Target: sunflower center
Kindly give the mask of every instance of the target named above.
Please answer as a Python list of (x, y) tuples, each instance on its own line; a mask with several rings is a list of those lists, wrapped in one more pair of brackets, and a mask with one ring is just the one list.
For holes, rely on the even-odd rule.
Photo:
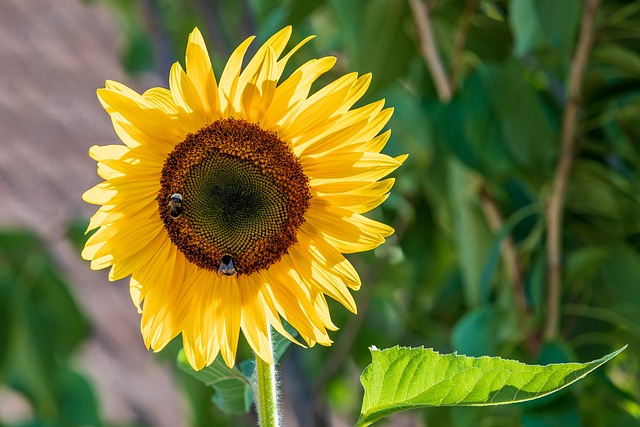
[(296, 241), (297, 228), (304, 222), (304, 214), (309, 207), (310, 193), (307, 178), (300, 163), (287, 144), (274, 133), (263, 130), (256, 124), (230, 118), (219, 120), (186, 137), (169, 155), (165, 162), (160, 181), (161, 187), (158, 199), (159, 212), (171, 240), (189, 261), (202, 268), (229, 275), (250, 274), (267, 268), (278, 261)]

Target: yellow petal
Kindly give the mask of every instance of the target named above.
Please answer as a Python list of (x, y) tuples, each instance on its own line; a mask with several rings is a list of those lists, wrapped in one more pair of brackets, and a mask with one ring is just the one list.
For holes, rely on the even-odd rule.
[(165, 112), (146, 102), (144, 104), (121, 93), (107, 89), (99, 89), (98, 95), (102, 102), (108, 106), (106, 110), (113, 109), (117, 110), (117, 113), (112, 113), (113, 116), (121, 117), (136, 129), (127, 129), (127, 133), (132, 134), (137, 130), (139, 135), (145, 135), (144, 139), (140, 138), (133, 138), (140, 144), (147, 143), (167, 152), (171, 150), (174, 145), (183, 140), (185, 135), (191, 130), (179, 122)]
[(241, 298), (238, 286), (238, 279), (235, 277), (221, 276), (217, 282), (214, 291), (214, 299), (216, 303), (215, 317), (216, 323), (216, 331), (220, 347), (220, 352), (227, 366), (234, 367), (240, 329)]
[(356, 213), (364, 213), (376, 207), (386, 199), (395, 181), (392, 177), (389, 179), (365, 184), (356, 189), (345, 191), (339, 189), (344, 187), (341, 182), (333, 183), (317, 186), (313, 188), (312, 195), (332, 205), (343, 208)]
[(289, 250), (291, 254), (291, 259), (298, 275), (305, 280), (310, 282), (314, 287), (342, 304), (353, 313), (357, 313), (355, 301), (342, 280), (331, 273), (323, 264), (319, 264), (312, 260), (307, 256), (307, 252), (302, 251), (298, 245), (295, 245)]
[(310, 234), (308, 228), (301, 227), (298, 234), (299, 241), (302, 246), (308, 248), (307, 256), (314, 260), (317, 264), (326, 266), (332, 273), (339, 275), (341, 279), (347, 287), (354, 290), (358, 290), (361, 285), (361, 281), (357, 272), (350, 262), (338, 251), (319, 236)]
[[(358, 214), (353, 214), (347, 211), (332, 207), (320, 207), (312, 201), (312, 206), (305, 216), (309, 227), (313, 227), (314, 232), (322, 234), (326, 240), (332, 244), (340, 251), (344, 253), (351, 253), (374, 249), (384, 242), (384, 238), (390, 236), (393, 232), (392, 228), (376, 221), (371, 220)], [(304, 223), (301, 227), (305, 227)]]
[(201, 287), (199, 297), (194, 299), (188, 318), (185, 323), (185, 327), (182, 334), (185, 354), (190, 364), (195, 370), (199, 370), (213, 362), (220, 350), (219, 342), (216, 335), (215, 324), (215, 302), (213, 298), (213, 289), (217, 285), (215, 276), (208, 275), (203, 273), (199, 277), (200, 281), (199, 286)]
[(324, 57), (319, 59), (309, 61), (293, 72), (289, 78), (277, 86), (274, 95), (275, 102), (273, 102), (267, 110), (262, 120), (262, 124), (265, 129), (272, 129), (284, 122), (286, 118), (295, 116), (302, 102), (307, 96), (313, 83), (323, 74), (327, 72), (335, 65), (336, 57)]
[(247, 49), (255, 37), (252, 36), (247, 39), (236, 48), (230, 57), (225, 67), (221, 76), (218, 91), (219, 91), (220, 109), (223, 117), (231, 115), (234, 113), (233, 107), (236, 96), (236, 91), (238, 84), (238, 78), (240, 74), (243, 59)]
[(257, 68), (253, 70), (246, 69), (243, 74), (249, 72), (253, 73), (249, 77), (248, 81), (243, 85), (241, 99), (243, 118), (249, 121), (259, 122), (261, 117), (272, 101), (275, 92), (276, 82), (273, 77), (276, 60), (276, 54), (272, 48), (268, 47), (265, 51), (261, 61), (257, 64)]
[(358, 101), (363, 97), (370, 85), (372, 78), (372, 73), (368, 73), (360, 76), (352, 86), (344, 100), (341, 106), (337, 111), (337, 113), (341, 114), (346, 112)]
[(269, 47), (275, 51), (278, 57), (282, 54), (291, 36), (292, 32), (292, 26), (289, 25), (280, 30), (273, 35), (265, 42), (263, 46), (264, 48)]
[(143, 98), (147, 101), (152, 105), (170, 115), (175, 115), (179, 114), (179, 110), (174, 100), (171, 90), (165, 88), (157, 87), (149, 89), (143, 93)]
[(253, 275), (249, 277), (244, 276), (238, 277), (238, 282), (241, 299), (241, 304), (242, 310), (240, 322), (242, 330), (248, 342), (255, 353), (268, 363), (273, 363), (273, 357), (269, 340), (269, 327), (265, 310), (265, 304), (259, 299), (260, 284), (256, 279), (258, 275)]
[[(113, 281), (121, 279), (129, 275), (148, 269), (147, 265), (159, 256), (164, 248), (169, 245), (167, 237), (164, 233), (158, 233), (140, 250), (131, 253), (126, 257), (116, 257), (117, 261), (113, 265), (108, 278)], [(166, 261), (162, 260), (156, 264), (160, 268)], [(145, 279), (142, 283), (147, 283)], [(144, 299), (144, 294), (140, 296)]]
[(305, 44), (309, 41), (316, 37), (314, 36), (308, 36), (293, 48), (282, 58), (277, 62), (277, 67), (276, 78), (277, 80), (281, 76), (288, 61), (292, 56), (297, 51)]
[(201, 99), (202, 104), (204, 108), (205, 122), (209, 123), (220, 116), (217, 84), (215, 78), (208, 51), (202, 35), (196, 27), (189, 37), (186, 52), (186, 65), (187, 73)]
[(89, 154), (91, 158), (97, 161), (105, 160), (110, 159), (119, 159), (130, 151), (126, 146), (120, 145), (113, 145), (101, 146), (93, 145), (89, 150)]
[(197, 117), (194, 121), (193, 132), (202, 127), (206, 122), (206, 114), (204, 110), (203, 104), (197, 89), (178, 62), (175, 62), (170, 70), (169, 85), (175, 104), (186, 113), (194, 113)]
[(88, 190), (83, 193), (82, 198), (85, 202), (99, 205), (103, 204), (107, 204), (111, 199), (111, 198), (117, 194), (117, 192), (112, 186), (105, 182), (102, 182)]
[(357, 78), (357, 73), (352, 73), (341, 77), (318, 91), (304, 101), (297, 115), (289, 122), (284, 124), (281, 137), (286, 140), (291, 140), (306, 134), (309, 130), (314, 128), (321, 124), (337, 112), (341, 105)]
[(142, 314), (142, 310), (141, 306), (143, 298), (142, 293), (142, 285), (131, 276), (129, 290), (130, 290), (130, 294), (132, 301), (137, 308), (138, 314)]
[(386, 176), (401, 165), (402, 161), (383, 154), (366, 152), (364, 153), (350, 152), (348, 153), (339, 153), (322, 156), (306, 156), (300, 159), (305, 172), (310, 178), (310, 184), (314, 186), (326, 183), (326, 181), (315, 181), (318, 180), (351, 180), (374, 181)]
[(315, 344), (316, 329), (324, 329), (322, 320), (313, 309), (313, 305), (309, 294), (305, 290), (298, 286), (291, 286), (291, 282), (288, 278), (288, 273), (283, 273), (273, 268), (268, 271), (269, 275), (267, 280), (263, 280), (264, 283), (269, 283), (265, 287), (268, 292), (264, 295), (270, 297), (272, 303), (280, 315), (295, 328), (299, 331), (304, 340), (311, 346)]

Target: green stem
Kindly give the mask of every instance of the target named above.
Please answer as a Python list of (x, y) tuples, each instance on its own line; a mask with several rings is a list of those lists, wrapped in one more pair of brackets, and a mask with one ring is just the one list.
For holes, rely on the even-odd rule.
[[(264, 361), (256, 354), (255, 387), (256, 403), (258, 415), (259, 427), (280, 427), (280, 422), (278, 412), (278, 399), (275, 364), (270, 364)], [(271, 331), (269, 331), (269, 342), (272, 347)]]

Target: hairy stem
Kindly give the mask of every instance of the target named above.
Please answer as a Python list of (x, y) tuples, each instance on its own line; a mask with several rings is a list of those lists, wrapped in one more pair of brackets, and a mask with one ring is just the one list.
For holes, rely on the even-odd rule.
[(566, 190), (569, 177), (573, 165), (576, 148), (576, 131), (578, 114), (582, 93), (582, 84), (585, 71), (594, 36), (594, 29), (600, 0), (587, 0), (584, 7), (578, 44), (571, 62), (569, 79), (567, 85), (568, 98), (565, 108), (562, 126), (560, 156), (556, 166), (551, 193), (547, 207), (547, 227), (548, 299), (548, 311), (544, 336), (548, 340), (558, 337), (560, 322), (560, 311), (562, 276), (561, 264), (562, 244), (562, 228)]
[[(280, 427), (280, 421), (278, 411), (278, 400), (277, 385), (275, 365), (264, 361), (256, 354), (255, 385), (254, 390), (258, 415), (259, 427)], [(271, 332), (269, 329), (269, 341), (272, 346)]]

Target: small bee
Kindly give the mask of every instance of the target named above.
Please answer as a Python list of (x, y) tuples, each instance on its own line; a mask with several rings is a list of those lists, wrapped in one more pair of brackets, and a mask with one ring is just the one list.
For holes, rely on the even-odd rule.
[(170, 215), (173, 218), (178, 218), (182, 213), (182, 204), (183, 198), (181, 194), (175, 193), (177, 194), (173, 194), (169, 197), (169, 201), (168, 203)]
[(238, 273), (234, 265), (232, 256), (227, 254), (222, 257), (218, 271), (218, 273), (228, 276), (234, 276)]

